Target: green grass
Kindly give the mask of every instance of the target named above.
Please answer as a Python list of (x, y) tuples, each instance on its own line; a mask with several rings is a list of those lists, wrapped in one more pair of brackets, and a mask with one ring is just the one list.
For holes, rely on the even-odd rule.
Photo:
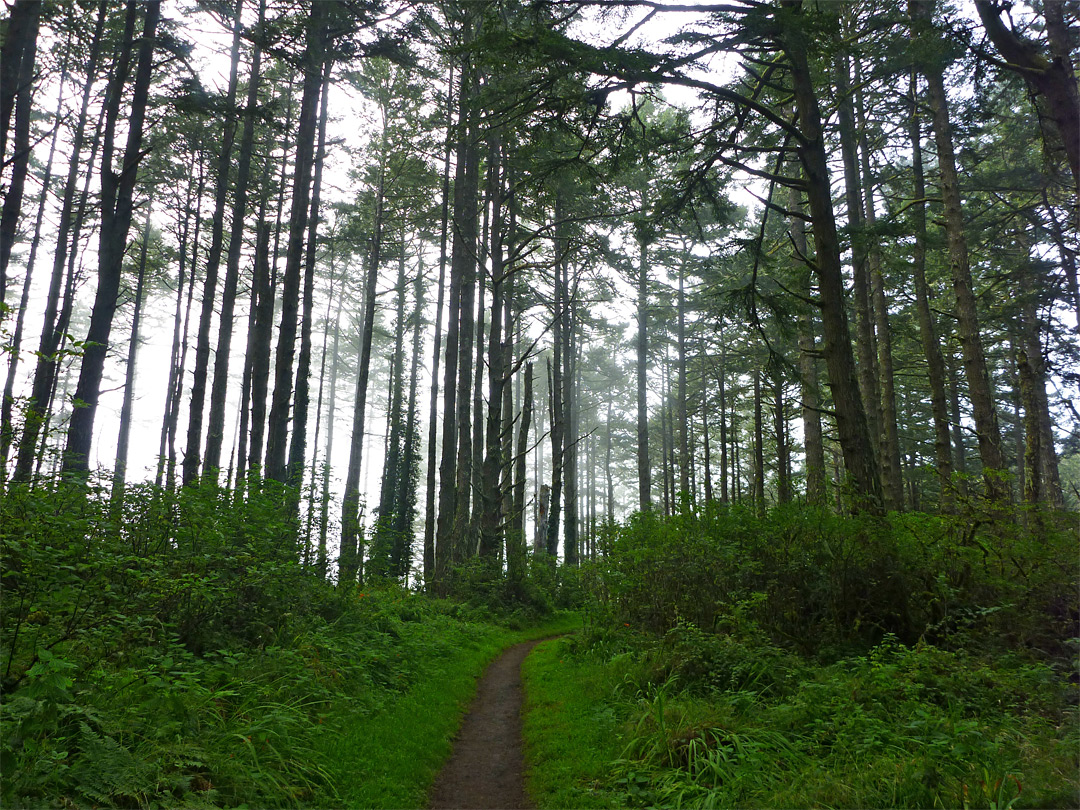
[(317, 804), (355, 808), (393, 808), (424, 807), (430, 786), (451, 751), (452, 738), (475, 691), (477, 679), (492, 660), (507, 647), (518, 642), (572, 631), (580, 627), (580, 618), (574, 614), (560, 614), (545, 623), (523, 630), (511, 630), (488, 624), (468, 623), (448, 618), (437, 627), (426, 627), (430, 643), (411, 689), (369, 712), (357, 707), (333, 718), (315, 743), (321, 759), (326, 762), (337, 795), (321, 797)]
[(611, 693), (608, 667), (602, 662), (569, 656), (571, 642), (566, 639), (554, 639), (538, 645), (525, 662), (523, 668), (526, 696), (524, 731), (528, 791), (539, 808), (606, 808), (623, 806), (622, 796), (609, 781), (611, 762), (619, 756), (618, 723), (614, 710), (607, 700)]
[[(1077, 714), (1064, 695), (1070, 688), (1051, 668), (1016, 657), (989, 658), (922, 645), (906, 647), (888, 639), (868, 654), (825, 665), (784, 654), (762, 643), (757, 655), (774, 674), (769, 681), (755, 675), (738, 683), (725, 676), (725, 686), (691, 678), (666, 649), (637, 636), (621, 647), (578, 638), (548, 642), (538, 647), (525, 664), (528, 713), (525, 726), (530, 791), (539, 807), (950, 807), (983, 808), (1080, 806), (1080, 731)], [(708, 677), (739, 671), (755, 647), (749, 642), (712, 647)]]

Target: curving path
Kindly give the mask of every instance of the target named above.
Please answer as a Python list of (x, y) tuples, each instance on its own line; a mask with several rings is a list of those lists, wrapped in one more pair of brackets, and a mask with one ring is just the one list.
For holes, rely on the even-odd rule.
[(433, 785), (429, 802), (430, 810), (523, 810), (531, 807), (524, 788), (524, 769), (521, 730), (521, 715), (523, 700), (521, 665), (538, 640), (518, 644), (510, 648), (491, 664), (480, 680), (477, 693), (462, 723), (450, 758)]

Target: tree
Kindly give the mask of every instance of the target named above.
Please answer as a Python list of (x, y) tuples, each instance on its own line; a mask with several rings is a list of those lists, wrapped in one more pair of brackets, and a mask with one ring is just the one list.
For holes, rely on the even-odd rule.
[(138, 3), (130, 2), (126, 13), (124, 33), (114, 72), (107, 91), (106, 113), (101, 160), (101, 223), (99, 239), (98, 285), (79, 377), (61, 470), (62, 474), (84, 474), (88, 472), (94, 422), (102, 375), (118, 298), (124, 252), (133, 209), (132, 199), (138, 166), (142, 158), (142, 138), (150, 85), (157, 24), (160, 17), (160, 0), (150, 0), (146, 3), (142, 34), (138, 47), (136, 72), (128, 118), (128, 136), (119, 173), (114, 170), (113, 159), (116, 128), (134, 46), (134, 31), (138, 9)]

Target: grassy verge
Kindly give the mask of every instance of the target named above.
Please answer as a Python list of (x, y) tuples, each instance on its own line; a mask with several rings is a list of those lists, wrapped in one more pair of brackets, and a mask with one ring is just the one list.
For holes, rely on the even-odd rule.
[(587, 659), (569, 654), (572, 642), (566, 639), (556, 639), (539, 644), (523, 665), (526, 696), (526, 712), (524, 724), (528, 792), (540, 808), (605, 808), (622, 806), (622, 798), (610, 779), (611, 762), (619, 756), (619, 726), (614, 707), (609, 703), (612, 666), (596, 659)]
[[(602, 642), (577, 638), (542, 644), (526, 663), (527, 715), (525, 728), (530, 790), (538, 807), (947, 807), (984, 808), (1080, 806), (1080, 725), (1068, 692), (1076, 689), (1049, 668), (1017, 657), (988, 658), (921, 645), (906, 647), (889, 638), (866, 654), (823, 666), (762, 643), (707, 639), (691, 631), (691, 637), (655, 639), (628, 636), (620, 646), (610, 635)], [(686, 663), (695, 649), (709, 657), (698, 678)]]
[(580, 627), (580, 620), (575, 614), (560, 614), (542, 624), (523, 630), (511, 630), (490, 624), (470, 623), (448, 618), (424, 629), (430, 644), (420, 664), (412, 688), (371, 711), (358, 706), (336, 715), (317, 739), (315, 747), (324, 761), (337, 793), (320, 797), (327, 805), (354, 808), (387, 808), (424, 807), (429, 787), (451, 750), (451, 740), (475, 691), (477, 678), (498, 653), (514, 643), (573, 630)]

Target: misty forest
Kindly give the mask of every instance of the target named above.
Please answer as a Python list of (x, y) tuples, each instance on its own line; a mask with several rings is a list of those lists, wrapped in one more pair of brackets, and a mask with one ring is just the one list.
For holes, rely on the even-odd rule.
[[(1080, 807), (1080, 92), (1080, 2), (1066, 0), (5, 0), (0, 25), (0, 383), (0, 804), (8, 808), (425, 807)], [(484, 730), (458, 783), (449, 772), (506, 650), (508, 745)], [(516, 762), (509, 793), (492, 793), (503, 755)]]

